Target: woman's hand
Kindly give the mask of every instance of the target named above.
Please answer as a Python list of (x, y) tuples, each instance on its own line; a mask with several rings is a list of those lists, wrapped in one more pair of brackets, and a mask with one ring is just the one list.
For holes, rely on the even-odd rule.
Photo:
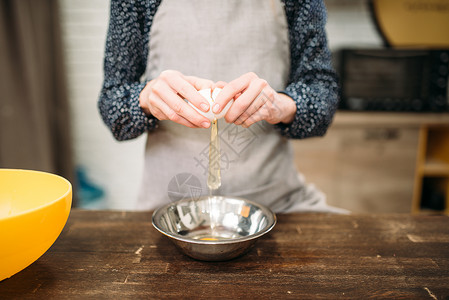
[(169, 70), (164, 71), (156, 78), (147, 83), (145, 87), (141, 92), (139, 98), (140, 106), (146, 114), (150, 114), (160, 120), (169, 120), (186, 126), (192, 128), (208, 128), (211, 122), (192, 108), (184, 99), (186, 99), (199, 109), (205, 112), (209, 111), (209, 106), (208, 101), (201, 96), (197, 91), (206, 88), (212, 88), (214, 84), (212, 81), (192, 76), (186, 76), (177, 71)]
[(255, 73), (249, 72), (226, 84), (222, 82), (215, 84), (215, 86), (223, 86), (223, 90), (218, 95), (213, 108), (213, 113), (219, 113), (227, 104), (232, 98), (234, 102), (225, 116), (225, 120), (229, 123), (233, 123), (247, 127), (259, 121), (264, 120), (271, 124), (274, 124), (282, 122), (287, 124), (292, 122), (296, 113), (296, 104), (289, 96), (278, 93), (271, 88), (266, 81), (260, 78)]

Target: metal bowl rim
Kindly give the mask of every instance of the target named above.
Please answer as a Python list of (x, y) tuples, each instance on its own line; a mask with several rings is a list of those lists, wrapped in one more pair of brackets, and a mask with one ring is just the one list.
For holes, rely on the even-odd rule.
[(209, 196), (204, 196), (197, 199), (188, 198), (190, 199), (184, 199), (174, 202), (165, 205), (155, 210), (152, 215), (152, 224), (154, 228), (164, 235), (175, 240), (194, 244), (213, 245), (226, 244), (230, 244), (239, 243), (256, 239), (267, 233), (273, 229), (277, 222), (277, 218), (275, 213), (272, 210), (265, 206), (256, 202), (242, 198), (237, 197), (221, 196), (211, 196), (214, 197), (218, 197), (228, 199), (240, 200), (257, 207), (261, 210), (266, 211), (267, 215), (271, 216), (272, 221), (268, 224), (261, 230), (256, 233), (246, 236), (230, 239), (220, 240), (216, 241), (204, 240), (198, 240), (180, 236), (175, 234), (170, 233), (165, 231), (156, 224), (155, 219), (156, 215), (171, 206), (186, 202), (203, 200), (209, 198)]

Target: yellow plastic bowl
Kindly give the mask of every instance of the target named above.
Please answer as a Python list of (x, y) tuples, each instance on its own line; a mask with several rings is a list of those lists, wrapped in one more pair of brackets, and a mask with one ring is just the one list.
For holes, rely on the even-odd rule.
[(27, 267), (45, 253), (55, 241), (61, 232), (68, 218), (70, 212), (72, 199), (72, 188), (70, 182), (59, 176), (43, 172), (24, 170), (0, 169), (0, 281), (13, 275)]

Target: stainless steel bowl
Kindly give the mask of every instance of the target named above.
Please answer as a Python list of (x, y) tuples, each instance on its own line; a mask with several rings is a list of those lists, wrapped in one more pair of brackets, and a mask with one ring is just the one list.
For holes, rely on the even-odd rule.
[(181, 251), (193, 258), (208, 261), (220, 261), (232, 259), (245, 253), (251, 248), (258, 238), (270, 231), (275, 226), (276, 216), (272, 211), (260, 204), (240, 198), (216, 196), (178, 201), (159, 208), (153, 213), (152, 220), (153, 226), (164, 235), (168, 236)]

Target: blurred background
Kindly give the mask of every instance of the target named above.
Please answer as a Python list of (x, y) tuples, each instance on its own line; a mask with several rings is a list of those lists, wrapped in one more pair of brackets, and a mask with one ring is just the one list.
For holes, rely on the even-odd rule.
[[(447, 77), (449, 62), (449, 0), (376, 0), (325, 0), (328, 11), (327, 35), (336, 67), (341, 77), (343, 102), (326, 137), (294, 141), (297, 168), (312, 182), (326, 193), (330, 204), (349, 209), (355, 212), (422, 212), (449, 213), (449, 124), (447, 88)], [(109, 15), (109, 0), (82, 0), (36, 1), (19, 1), (3, 1), (0, 5), (0, 70), (0, 167), (44, 170), (65, 176), (74, 184), (76, 206), (91, 209), (134, 209), (141, 178), (145, 135), (127, 142), (116, 142), (101, 120), (97, 108), (97, 101), (103, 78), (103, 54)]]

